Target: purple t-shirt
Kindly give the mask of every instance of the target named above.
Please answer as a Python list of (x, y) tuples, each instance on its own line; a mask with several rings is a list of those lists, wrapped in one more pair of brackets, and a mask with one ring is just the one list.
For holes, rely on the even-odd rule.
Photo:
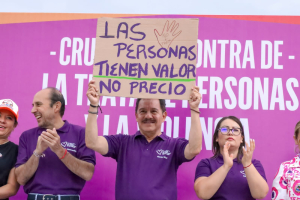
[[(56, 194), (80, 194), (81, 191), (86, 181), (69, 170), (65, 165), (50, 148), (47, 148), (44, 153), (46, 157), (40, 158), (38, 167), (35, 174), (33, 176), (24, 186), (25, 193)], [(68, 150), (68, 152), (78, 159), (91, 163), (95, 166), (95, 152), (92, 150), (87, 148), (85, 144), (85, 129), (79, 126), (70, 124), (65, 120), (65, 123), (57, 132), (60, 137), (61, 145)], [(38, 138), (45, 129), (37, 127), (22, 133), (19, 140), (19, 149), (16, 167), (26, 163), (33, 153), (36, 148)]]
[(143, 135), (138, 131), (135, 135), (119, 135), (105, 136), (109, 146), (109, 151), (105, 156), (114, 158), (117, 162), (117, 170), (115, 192), (116, 200), (177, 200), (177, 169), (182, 163), (188, 161), (184, 155), (184, 150), (189, 141), (182, 138), (170, 138), (163, 133), (155, 138), (149, 143)]
[[(212, 196), (211, 200), (222, 200), (226, 199), (231, 200), (251, 200), (255, 199), (251, 196), (250, 190), (243, 167), (242, 163), (238, 163), (236, 158), (234, 160), (233, 165), (217, 192)], [(208, 177), (215, 172), (218, 168), (222, 166), (224, 162), (221, 154), (216, 158), (202, 159), (198, 164), (196, 171), (195, 180), (200, 177)], [(253, 158), (252, 163), (262, 177), (267, 181), (263, 167), (259, 161), (254, 159)]]

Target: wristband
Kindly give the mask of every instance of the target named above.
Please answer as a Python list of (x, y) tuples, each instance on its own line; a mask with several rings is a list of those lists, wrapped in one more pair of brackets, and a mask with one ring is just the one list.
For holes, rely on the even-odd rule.
[(251, 164), (245, 167), (243, 167), (244, 169), (247, 168), (253, 164), (251, 162)]
[(65, 149), (64, 155), (59, 159), (63, 159), (66, 155), (67, 153), (67, 149)]
[(34, 156), (40, 158), (41, 157), (45, 157), (45, 154), (44, 153), (40, 154), (38, 154), (37, 155), (36, 150), (34, 150), (33, 153)]
[(88, 110), (88, 113), (94, 114), (98, 114), (98, 110), (97, 112), (92, 112)]
[[(90, 104), (91, 107), (95, 108), (99, 107), (99, 108), (102, 114), (102, 110), (100, 106), (98, 104), (97, 106)], [(93, 112), (89, 112), (89, 113), (94, 114), (98, 114), (98, 111), (97, 113)]]
[(193, 109), (190, 109), (190, 110), (195, 112), (199, 114), (202, 112), (198, 111), (197, 111)]

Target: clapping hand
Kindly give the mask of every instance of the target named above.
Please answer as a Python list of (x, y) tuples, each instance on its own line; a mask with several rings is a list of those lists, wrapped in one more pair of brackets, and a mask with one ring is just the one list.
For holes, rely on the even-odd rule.
[(46, 131), (43, 131), (41, 135), (43, 142), (45, 142), (54, 153), (59, 157), (64, 153), (64, 149), (61, 145), (60, 137), (57, 133), (55, 128), (51, 129), (47, 129)]
[(225, 168), (230, 169), (233, 165), (233, 154), (230, 154), (229, 156), (229, 152), (230, 144), (227, 140), (224, 146), (223, 153), (224, 155), (223, 156), (224, 164)]
[(250, 165), (251, 165), (253, 153), (255, 148), (255, 141), (252, 139), (250, 139), (250, 148), (247, 142), (246, 141), (246, 145), (247, 149), (246, 150), (243, 146), (243, 154), (242, 163), (244, 167), (246, 167)]
[(36, 152), (38, 155), (42, 155), (44, 151), (48, 148), (48, 145), (42, 140), (42, 136), (39, 136), (38, 139), (36, 148)]

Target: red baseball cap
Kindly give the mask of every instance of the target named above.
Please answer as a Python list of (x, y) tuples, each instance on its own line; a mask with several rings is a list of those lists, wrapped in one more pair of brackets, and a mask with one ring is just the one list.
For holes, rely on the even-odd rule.
[(19, 113), (19, 111), (18, 107), (16, 103), (10, 99), (3, 99), (1, 100), (0, 101), (0, 110), (8, 110), (12, 112), (16, 119), (17, 121), (19, 116), (19, 115), (18, 111)]

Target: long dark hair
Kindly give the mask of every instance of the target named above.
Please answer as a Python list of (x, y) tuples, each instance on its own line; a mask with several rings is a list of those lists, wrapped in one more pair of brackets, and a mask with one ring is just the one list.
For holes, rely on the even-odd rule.
[(237, 123), (240, 127), (242, 138), (243, 136), (243, 141), (240, 145), (238, 151), (237, 159), (239, 163), (241, 163), (241, 159), (243, 155), (243, 146), (245, 146), (245, 143), (244, 130), (241, 122), (237, 117), (233, 116), (226, 116), (228, 117), (223, 117), (218, 123), (215, 130), (213, 137), (213, 148), (212, 150), (214, 155), (213, 158), (214, 158), (218, 157), (221, 153), (220, 152), (220, 146), (218, 142), (215, 140), (219, 137), (218, 136), (219, 129), (223, 121), (227, 119), (230, 119)]

